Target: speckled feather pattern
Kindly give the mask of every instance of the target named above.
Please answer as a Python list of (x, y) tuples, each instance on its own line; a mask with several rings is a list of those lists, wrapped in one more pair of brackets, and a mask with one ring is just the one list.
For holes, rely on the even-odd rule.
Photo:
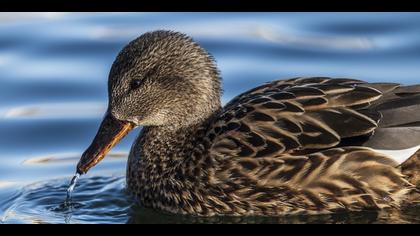
[[(219, 73), (214, 64), (213, 57), (203, 49), (190, 38), (180, 33), (164, 31), (156, 31), (151, 33), (147, 33), (134, 40), (121, 51), (113, 64), (109, 77), (109, 109), (114, 116), (121, 120), (128, 120), (145, 126), (150, 125), (164, 125), (170, 123), (180, 126), (188, 125), (192, 122), (204, 119), (210, 112), (219, 108), (221, 94)], [(141, 80), (142, 84), (141, 88), (136, 90), (130, 90), (130, 81), (136, 79)]]
[(259, 215), (270, 216), (290, 214), (314, 214), (347, 211), (376, 210), (386, 208), (398, 208), (412, 198), (418, 184), (418, 158), (414, 158), (400, 166), (393, 160), (364, 145), (368, 142), (381, 143), (385, 140), (382, 136), (375, 136), (375, 131), (388, 132), (387, 128), (415, 125), (420, 121), (420, 117), (412, 114), (411, 109), (420, 109), (420, 86), (403, 86), (393, 83), (372, 83), (346, 78), (304, 77), (272, 81), (238, 95), (222, 108), (221, 103), (221, 79), (213, 57), (189, 37), (181, 33), (160, 30), (143, 34), (122, 49), (112, 66), (109, 77), (109, 104), (107, 114), (122, 123), (127, 121), (133, 126), (144, 126), (130, 151), (127, 167), (127, 187), (142, 205), (172, 213), (202, 216), (225, 215)]
[(315, 78), (298, 78), (287, 80), (275, 81), (254, 89), (236, 97), (220, 111), (200, 126), (174, 132), (158, 128), (145, 127), (131, 153), (127, 175), (129, 188), (134, 191), (143, 205), (175, 213), (209, 216), (214, 215), (276, 215), (296, 213), (324, 213), (348, 210), (352, 211), (393, 207), (399, 207), (413, 187), (404, 177), (393, 160), (364, 147), (339, 146), (342, 140), (370, 134), (377, 126), (381, 117), (380, 113), (368, 109), (369, 105), (379, 99), (382, 93), (365, 82), (347, 79)]

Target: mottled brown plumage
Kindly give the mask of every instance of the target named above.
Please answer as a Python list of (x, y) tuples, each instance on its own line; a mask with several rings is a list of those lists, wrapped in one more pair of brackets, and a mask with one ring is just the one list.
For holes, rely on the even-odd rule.
[[(318, 77), (278, 80), (265, 84), (239, 95), (222, 108), (220, 104), (220, 78), (211, 56), (188, 37), (179, 33), (164, 31), (158, 31), (143, 35), (129, 44), (119, 55), (110, 73), (109, 84), (110, 101), (107, 115), (108, 119), (144, 127), (131, 149), (127, 169), (127, 186), (142, 205), (174, 213), (205, 216), (220, 215), (277, 215), (301, 213), (312, 214), (346, 211), (376, 210), (386, 208), (398, 208), (412, 198), (417, 183), (409, 181), (418, 179), (418, 163), (400, 166), (392, 159), (371, 149), (367, 143), (371, 142), (373, 146), (385, 143), (383, 136), (376, 136), (374, 131), (391, 132), (393, 128), (416, 127), (416, 116), (409, 116), (407, 107), (420, 108), (420, 88), (416, 86), (407, 87), (389, 83), (368, 83), (355, 79)], [(92, 166), (87, 164), (94, 157), (87, 151), (79, 164), (78, 171), (83, 174)], [(106, 130), (101, 127), (93, 146), (97, 147)], [(401, 117), (395, 117), (393, 109), (400, 111)]]

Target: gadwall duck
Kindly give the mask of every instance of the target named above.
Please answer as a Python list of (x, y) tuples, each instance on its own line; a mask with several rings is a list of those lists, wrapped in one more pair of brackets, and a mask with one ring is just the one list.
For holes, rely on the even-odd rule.
[(404, 86), (393, 83), (369, 83), (355, 79), (318, 77), (295, 78), (270, 82), (240, 94), (222, 108), (221, 103), (221, 79), (213, 57), (189, 37), (180, 33), (169, 31), (154, 31), (142, 35), (123, 48), (113, 64), (109, 76), (109, 102), (107, 111), (98, 132), (91, 145), (83, 154), (77, 166), (77, 173), (84, 174), (103, 159), (110, 149), (135, 127), (143, 127), (129, 154), (126, 176), (128, 189), (143, 206), (178, 214), (188, 214), (200, 216), (227, 215), (239, 216), (250, 215), (318, 214), (345, 211), (377, 210), (387, 208), (399, 208), (403, 204), (418, 200), (417, 195), (419, 160), (417, 156), (420, 142), (420, 86)]

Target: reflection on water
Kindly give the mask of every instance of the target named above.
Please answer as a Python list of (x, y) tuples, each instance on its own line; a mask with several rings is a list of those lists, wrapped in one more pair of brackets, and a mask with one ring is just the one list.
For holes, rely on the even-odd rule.
[(0, 222), (7, 223), (246, 223), (420, 223), (420, 206), (411, 206), (400, 212), (390, 211), (317, 216), (259, 217), (232, 218), (228, 217), (202, 218), (170, 215), (133, 205), (130, 197), (125, 191), (124, 177), (127, 154), (138, 130), (131, 133), (118, 145), (108, 157), (79, 182), (70, 204), (64, 204), (67, 187), (81, 153), (90, 144), (106, 108), (107, 96), (107, 74), (116, 54), (128, 42), (146, 31), (160, 29), (182, 31), (192, 36), (216, 58), (223, 77), (224, 95), (221, 101), (225, 103), (241, 92), (273, 79), (300, 76), (317, 76), (350, 77), (371, 81), (388, 81), (409, 84), (420, 83), (420, 14), (415, 13), (136, 13), (0, 13)]
[(131, 201), (124, 191), (124, 179), (121, 177), (91, 177), (80, 180), (77, 190), (73, 195), (73, 199), (69, 204), (65, 204), (66, 192), (68, 185), (68, 180), (62, 179), (36, 183), (24, 187), (11, 198), (12, 203), (4, 214), (2, 221), (6, 223), (107, 223), (123, 223), (126, 219), (126, 214), (131, 205)]
[(124, 188), (124, 177), (120, 176), (105, 177), (101, 176), (86, 178), (81, 178), (76, 191), (69, 202), (65, 202), (67, 185), (67, 181), (61, 179), (35, 183), (30, 186), (25, 186), (8, 199), (9, 205), (1, 220), (4, 223), (112, 223), (236, 223), (408, 223), (412, 222), (420, 223), (417, 216), (420, 212), (420, 206), (405, 209), (401, 212), (397, 211), (369, 212), (350, 213), (310, 216), (259, 217), (209, 217), (211, 218), (173, 215), (156, 211), (151, 209), (145, 209), (132, 203), (132, 199)]

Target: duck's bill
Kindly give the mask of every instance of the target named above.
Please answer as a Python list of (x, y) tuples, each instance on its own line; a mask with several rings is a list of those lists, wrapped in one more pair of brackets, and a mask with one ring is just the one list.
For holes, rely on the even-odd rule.
[(77, 166), (77, 173), (82, 174), (86, 173), (93, 167), (101, 161), (113, 147), (136, 126), (132, 123), (118, 120), (108, 113), (107, 113), (104, 118), (94, 139), (92, 143), (83, 154)]

